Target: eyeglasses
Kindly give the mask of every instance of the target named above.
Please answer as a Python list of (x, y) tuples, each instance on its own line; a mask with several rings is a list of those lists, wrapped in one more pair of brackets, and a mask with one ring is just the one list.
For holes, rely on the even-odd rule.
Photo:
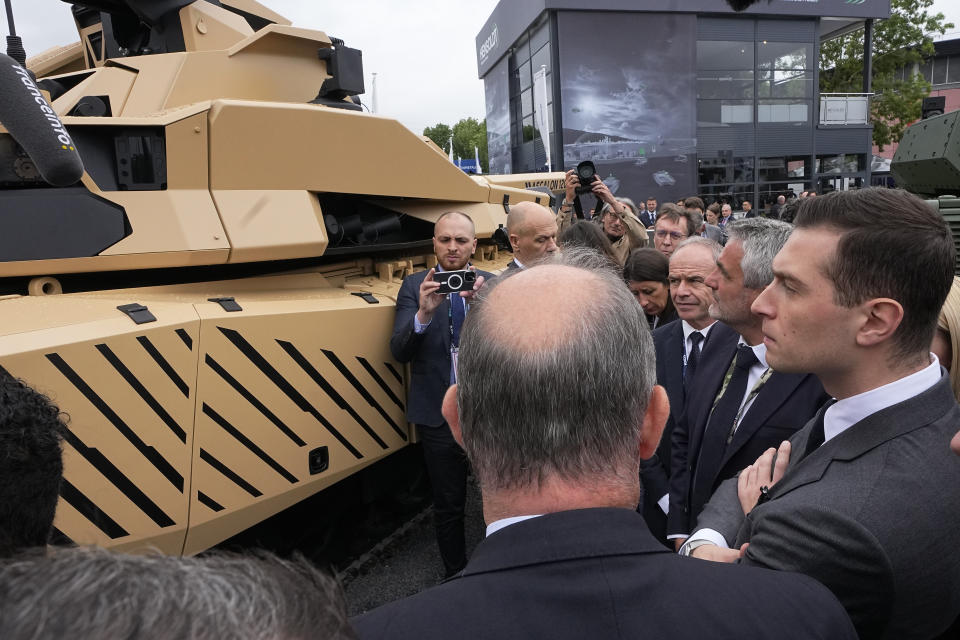
[(659, 238), (664, 239), (668, 236), (675, 241), (679, 241), (689, 236), (680, 232), (663, 230), (655, 230), (655, 236)]

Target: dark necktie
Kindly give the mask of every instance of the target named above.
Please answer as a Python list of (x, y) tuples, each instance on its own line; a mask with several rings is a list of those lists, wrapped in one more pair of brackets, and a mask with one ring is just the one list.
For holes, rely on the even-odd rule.
[(695, 372), (700, 358), (701, 353), (700, 344), (703, 339), (703, 335), (698, 331), (694, 331), (689, 336), (692, 346), (688, 355), (684, 372), (684, 386), (691, 379)]
[(817, 419), (809, 435), (804, 454), (804, 458), (815, 450), (824, 443), (825, 439), (824, 423), (823, 416), (824, 418), (825, 409), (818, 414)]
[(462, 297), (456, 292), (450, 294), (451, 313), (452, 347), (458, 347), (461, 328), (465, 317), (465, 310)]
[(736, 418), (747, 391), (747, 382), (750, 369), (758, 360), (750, 346), (742, 345), (738, 348), (734, 369), (729, 381), (708, 420), (700, 450), (695, 477), (707, 480), (712, 484), (716, 483), (729, 437), (732, 432)]

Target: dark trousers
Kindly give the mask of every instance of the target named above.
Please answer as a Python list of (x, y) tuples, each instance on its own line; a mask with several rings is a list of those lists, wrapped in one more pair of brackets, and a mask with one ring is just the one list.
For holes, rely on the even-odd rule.
[(434, 507), (434, 520), (439, 551), (444, 565), (446, 578), (464, 569), (466, 562), (464, 528), (464, 514), (468, 465), (464, 451), (454, 439), (446, 422), (436, 427), (417, 425), (420, 440), (422, 444), (426, 465), (432, 486)]

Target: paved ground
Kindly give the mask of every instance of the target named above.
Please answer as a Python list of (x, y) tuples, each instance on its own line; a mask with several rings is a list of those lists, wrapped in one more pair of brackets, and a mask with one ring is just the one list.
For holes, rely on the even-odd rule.
[[(353, 563), (342, 574), (349, 614), (353, 616), (381, 605), (416, 593), (440, 582), (444, 576), (436, 545), (432, 517), (432, 509), (428, 508), (422, 512), (379, 544), (376, 548)], [(485, 526), (483, 522), (479, 492), (471, 477), (468, 487), (466, 514), (466, 538), (468, 555), (483, 537)]]

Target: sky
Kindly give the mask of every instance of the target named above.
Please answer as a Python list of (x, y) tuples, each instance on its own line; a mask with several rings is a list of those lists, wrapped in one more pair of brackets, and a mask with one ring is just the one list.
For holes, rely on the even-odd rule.
[[(475, 37), (497, 4), (496, 0), (352, 0), (348, 3), (325, 0), (259, 0), (266, 6), (289, 19), (296, 26), (319, 30), (345, 41), (347, 46), (362, 49), (367, 93), (361, 100), (371, 107), (372, 74), (376, 73), (378, 114), (395, 118), (418, 134), (426, 127), (442, 122), (451, 125), (465, 117), (484, 118), (483, 82), (477, 78)], [(68, 5), (58, 0), (12, 0), (16, 27), (29, 56), (54, 46), (67, 44), (78, 40)], [(942, 11), (955, 26), (945, 37), (960, 38), (960, 3), (955, 0), (935, 0), (931, 11)], [(5, 36), (8, 32), (4, 14), (0, 19)]]

